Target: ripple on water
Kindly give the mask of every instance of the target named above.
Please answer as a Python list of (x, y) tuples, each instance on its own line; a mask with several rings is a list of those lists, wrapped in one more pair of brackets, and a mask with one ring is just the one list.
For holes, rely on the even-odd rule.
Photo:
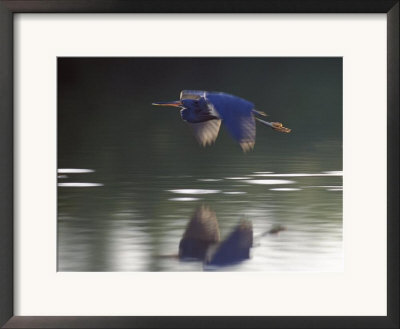
[(245, 182), (249, 183), (250, 184), (270, 185), (290, 184), (296, 183), (294, 182), (296, 181), (286, 180), (268, 179), (266, 180), (246, 180)]
[(215, 182), (223, 180), (221, 179), (198, 179), (198, 181), (209, 182)]
[(272, 188), (269, 190), (274, 191), (299, 191), (303, 189), (299, 188)]
[(184, 197), (179, 197), (181, 198), (177, 197), (179, 198), (171, 198), (168, 200), (173, 201), (196, 201), (200, 200), (200, 198)]
[(174, 189), (172, 190), (167, 190), (170, 192), (178, 194), (214, 194), (219, 193), (222, 191), (220, 190), (202, 189)]
[(343, 175), (343, 171), (324, 171), (323, 173), (330, 175), (342, 176)]
[(232, 191), (228, 192), (223, 192), (223, 194), (234, 195), (240, 195), (245, 194), (248, 192), (236, 191)]
[(61, 174), (68, 173), (90, 173), (96, 171), (92, 169), (87, 169), (69, 168), (60, 168), (56, 171), (59, 173), (63, 173)]
[(250, 176), (259, 177), (315, 177), (334, 176), (343, 176), (342, 172), (338, 171), (330, 171), (332, 172), (312, 173), (287, 173), (279, 174), (272, 173), (270, 174), (268, 173), (264, 173), (254, 174)]
[(91, 187), (104, 186), (104, 184), (96, 183), (82, 183), (74, 182), (71, 182), (67, 183), (58, 183), (58, 186), (61, 187)]
[(325, 185), (327, 186), (318, 186), (312, 185), (314, 186), (302, 186), (302, 188), (324, 188), (328, 189), (329, 188), (337, 189), (341, 189), (344, 187), (336, 185), (329, 186)]

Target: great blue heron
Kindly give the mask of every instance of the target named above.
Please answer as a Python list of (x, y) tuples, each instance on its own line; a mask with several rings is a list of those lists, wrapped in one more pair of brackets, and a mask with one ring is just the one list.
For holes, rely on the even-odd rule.
[(254, 147), (256, 133), (255, 120), (279, 132), (289, 133), (291, 129), (285, 127), (279, 122), (269, 122), (254, 116), (257, 115), (265, 115), (263, 112), (255, 110), (253, 103), (236, 96), (221, 92), (213, 92), (193, 90), (183, 90), (180, 94), (180, 100), (168, 102), (156, 102), (152, 105), (165, 106), (171, 106), (180, 108), (181, 118), (192, 126), (196, 138), (201, 145), (205, 146), (214, 142), (217, 138), (220, 126), (222, 121), (234, 139), (239, 142), (242, 149), (246, 152)]

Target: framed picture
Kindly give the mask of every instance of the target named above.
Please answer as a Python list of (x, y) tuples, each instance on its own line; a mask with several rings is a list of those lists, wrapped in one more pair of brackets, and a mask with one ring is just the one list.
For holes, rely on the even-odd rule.
[(1, 281), (0, 324), (5, 328), (218, 327), (398, 327), (398, 219), (399, 1), (295, 1), (45, 1), (1, 1), (1, 14), (1, 128)]

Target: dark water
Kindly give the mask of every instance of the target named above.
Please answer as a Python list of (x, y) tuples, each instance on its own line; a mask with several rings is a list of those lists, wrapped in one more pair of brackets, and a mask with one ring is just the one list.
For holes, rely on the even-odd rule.
[[(181, 262), (176, 258), (179, 242), (189, 220), (198, 206), (207, 205), (217, 214), (222, 240), (230, 233), (243, 217), (252, 221), (255, 240), (250, 259), (233, 266), (220, 268), (225, 271), (339, 271), (343, 269), (342, 232), (342, 60), (337, 58), (206, 58), (200, 59), (168, 58), (71, 59), (63, 58), (58, 62), (58, 271), (202, 271), (202, 262)], [(254, 151), (244, 154), (222, 126), (215, 145), (205, 148), (198, 146), (189, 129), (174, 109), (152, 108), (151, 102), (177, 99), (181, 89), (219, 90), (238, 95), (255, 103), (257, 108), (268, 113), (270, 120), (282, 122), (293, 130), (291, 134), (281, 134), (261, 125), (257, 127), (257, 139)], [(257, 237), (277, 224), (285, 226), (286, 230), (276, 235)], [(71, 169), (91, 169), (87, 172), (71, 173)]]

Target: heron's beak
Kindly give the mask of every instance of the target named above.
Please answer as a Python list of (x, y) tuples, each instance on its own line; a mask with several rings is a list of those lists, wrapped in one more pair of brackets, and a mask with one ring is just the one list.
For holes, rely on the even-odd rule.
[(156, 102), (152, 103), (152, 105), (163, 106), (182, 107), (180, 106), (182, 106), (182, 102), (180, 101), (173, 101), (169, 102)]

